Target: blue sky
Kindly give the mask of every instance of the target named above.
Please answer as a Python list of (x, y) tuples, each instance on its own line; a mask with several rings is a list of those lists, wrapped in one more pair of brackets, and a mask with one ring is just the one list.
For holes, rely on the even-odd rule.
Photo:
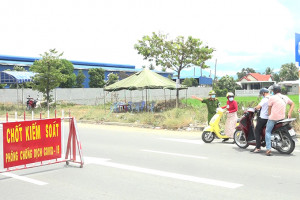
[(196, 37), (200, 39), (210, 46), (216, 49), (212, 59), (206, 63), (213, 68), (217, 58), (217, 76), (227, 75), (234, 75), (244, 67), (250, 67), (262, 73), (267, 66), (279, 71), (280, 65), (295, 61), (294, 48), (294, 32), (300, 32), (300, 1), (292, 0), (169, 0), (114, 0), (110, 1), (104, 0), (26, 0), (0, 1), (1, 10), (0, 14), (1, 20), (0, 54), (7, 55), (36, 57), (53, 47), (64, 53), (64, 58), (74, 60), (136, 65), (137, 68), (147, 64), (132, 46), (144, 35), (149, 35), (153, 32), (161, 32), (173, 38), (179, 35)]

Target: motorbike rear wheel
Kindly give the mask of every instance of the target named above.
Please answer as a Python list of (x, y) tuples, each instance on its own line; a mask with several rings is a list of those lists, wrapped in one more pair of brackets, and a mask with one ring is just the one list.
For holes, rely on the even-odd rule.
[(283, 154), (289, 154), (293, 152), (295, 148), (295, 143), (294, 141), (289, 134), (289, 133), (284, 132), (282, 135), (281, 141), (281, 145), (277, 146), (276, 149), (278, 151)]
[(202, 140), (206, 143), (210, 143), (214, 140), (215, 136), (216, 135), (212, 132), (208, 131), (204, 131), (202, 134)]
[(247, 141), (245, 133), (241, 130), (236, 130), (234, 134), (234, 141), (238, 147), (245, 149), (249, 146), (248, 142)]

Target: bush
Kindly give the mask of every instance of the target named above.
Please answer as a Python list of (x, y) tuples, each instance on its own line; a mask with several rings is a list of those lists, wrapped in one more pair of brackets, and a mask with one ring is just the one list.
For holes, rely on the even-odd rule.
[(286, 95), (287, 94), (287, 90), (286, 87), (283, 86), (281, 89), (281, 93)]
[(186, 87), (198, 86), (199, 85), (197, 80), (193, 78), (188, 78), (184, 79), (184, 80), (182, 84), (188, 86)]
[(219, 97), (226, 97), (226, 95), (228, 92), (229, 91), (225, 88), (226, 89), (215, 89), (216, 95)]

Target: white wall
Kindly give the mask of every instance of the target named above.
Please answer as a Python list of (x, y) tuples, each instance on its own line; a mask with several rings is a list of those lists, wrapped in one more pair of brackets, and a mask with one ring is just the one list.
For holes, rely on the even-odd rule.
[[(138, 102), (136, 101), (146, 100), (146, 90), (139, 91), (139, 90), (130, 91), (124, 90), (116, 92), (107, 92), (102, 89), (104, 88), (71, 88), (73, 89), (65, 88), (58, 88), (52, 92), (53, 98), (58, 102), (68, 102), (78, 104), (94, 105), (103, 104), (104, 102), (129, 101)], [(17, 103), (17, 98), (19, 103), (27, 104), (26, 103), (28, 95), (36, 99), (38, 96), (41, 101), (43, 95), (42, 94), (30, 89), (19, 90), (15, 89), (0, 89), (0, 103)], [(167, 100), (176, 98), (176, 90), (150, 89), (147, 92), (148, 100), (152, 101), (163, 100), (167, 99)], [(179, 90), (179, 98), (189, 98), (193, 95), (200, 97), (208, 97), (208, 93), (213, 88), (209, 87), (191, 87), (186, 90)]]

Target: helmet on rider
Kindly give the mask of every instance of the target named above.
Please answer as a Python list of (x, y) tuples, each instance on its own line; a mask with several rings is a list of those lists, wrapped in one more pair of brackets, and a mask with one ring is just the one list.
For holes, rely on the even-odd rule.
[(228, 92), (226, 95), (227, 99), (231, 97), (234, 97), (234, 94), (232, 92)]
[(260, 97), (261, 96), (265, 93), (269, 93), (269, 90), (265, 88), (262, 88), (259, 93)]
[(273, 90), (274, 94), (281, 93), (281, 86), (277, 84), (274, 84), (273, 86)]
[(215, 95), (216, 94), (214, 90), (211, 90), (209, 93), (209, 95)]

